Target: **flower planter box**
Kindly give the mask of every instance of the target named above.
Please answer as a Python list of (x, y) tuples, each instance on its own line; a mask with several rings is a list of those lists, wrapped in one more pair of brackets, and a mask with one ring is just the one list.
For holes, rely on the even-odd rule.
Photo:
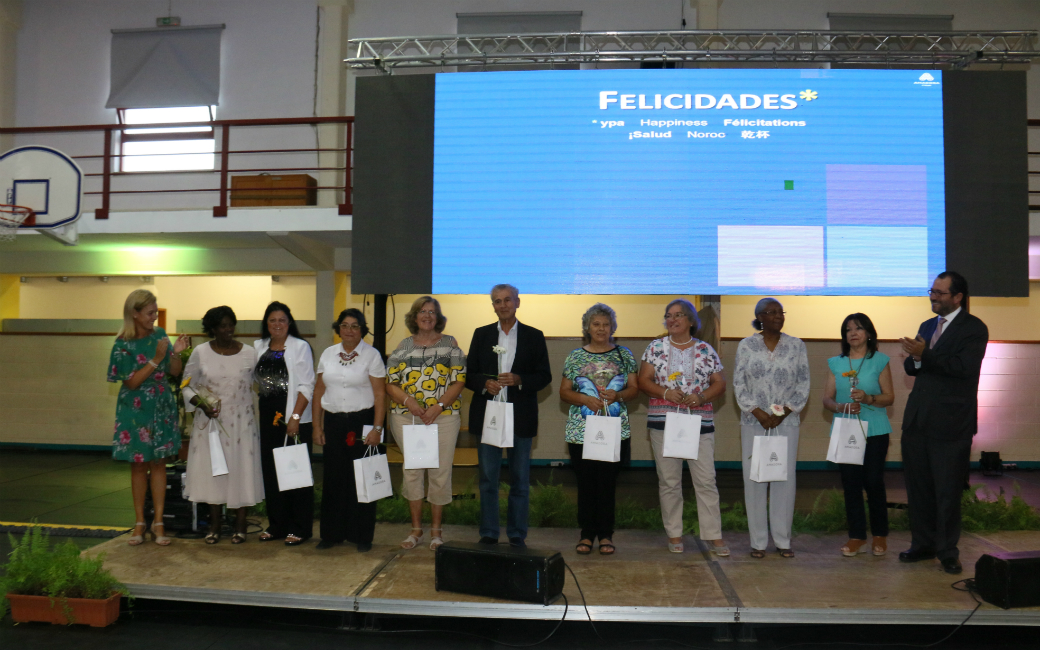
[[(63, 599), (29, 595), (7, 594), (12, 618), (15, 623), (32, 622), (46, 622), (65, 625), (70, 623), (66, 617)], [(89, 625), (93, 627), (105, 627), (115, 622), (119, 616), (121, 595), (116, 593), (107, 599), (86, 599), (68, 598), (67, 604), (72, 613), (73, 623)]]

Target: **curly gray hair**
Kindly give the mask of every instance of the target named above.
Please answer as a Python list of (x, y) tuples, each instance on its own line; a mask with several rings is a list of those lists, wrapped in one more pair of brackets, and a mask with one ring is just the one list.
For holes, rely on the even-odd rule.
[(591, 336), (589, 330), (592, 319), (597, 316), (605, 316), (609, 318), (610, 324), (610, 343), (614, 342), (613, 336), (617, 329), (617, 320), (615, 311), (608, 306), (602, 303), (596, 303), (585, 312), (582, 317), (582, 338), (583, 344), (587, 344), (591, 342)]

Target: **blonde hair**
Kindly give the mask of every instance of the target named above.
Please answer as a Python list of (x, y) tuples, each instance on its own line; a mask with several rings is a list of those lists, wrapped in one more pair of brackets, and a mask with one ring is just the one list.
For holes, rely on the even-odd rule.
[(118, 339), (131, 340), (137, 338), (136, 333), (136, 326), (133, 317), (135, 311), (139, 311), (150, 304), (157, 303), (157, 298), (153, 293), (145, 289), (139, 289), (130, 293), (125, 301), (123, 313), (123, 325), (115, 337)]

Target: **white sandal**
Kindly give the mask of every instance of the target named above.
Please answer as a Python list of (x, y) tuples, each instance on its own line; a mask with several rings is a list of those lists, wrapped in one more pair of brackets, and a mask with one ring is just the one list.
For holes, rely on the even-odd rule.
[[(153, 522), (151, 526), (150, 532), (153, 538), (153, 540), (157, 545), (164, 546), (168, 546), (172, 543), (172, 539), (166, 536), (165, 535), (165, 528), (163, 522)], [(156, 527), (163, 527), (163, 535), (157, 535), (155, 531)]]
[(424, 533), (421, 528), (412, 528), (412, 531), (419, 530), (419, 535), (417, 536), (410, 534), (406, 538), (400, 545), (404, 550), (410, 550), (416, 547), (420, 542)]
[(668, 544), (669, 551), (673, 553), (684, 553), (684, 547), (683, 542), (673, 543), (669, 541)]
[(136, 522), (135, 529), (138, 527), (141, 527), (145, 529), (141, 535), (132, 535), (128, 540), (128, 545), (132, 546), (136, 546), (141, 545), (144, 541), (144, 535), (147, 530), (147, 524), (144, 522)]
[(435, 550), (445, 542), (442, 538), (442, 535), (434, 534), (434, 531), (438, 531), (442, 533), (444, 531), (441, 529), (431, 529), (431, 538), (430, 549)]

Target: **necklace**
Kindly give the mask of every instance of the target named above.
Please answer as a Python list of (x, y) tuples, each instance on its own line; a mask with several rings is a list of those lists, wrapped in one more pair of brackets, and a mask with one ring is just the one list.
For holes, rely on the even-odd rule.
[(676, 342), (669, 334), (669, 341), (674, 345), (679, 346), (686, 345), (692, 342), (695, 339), (691, 336), (687, 341), (683, 342)]

